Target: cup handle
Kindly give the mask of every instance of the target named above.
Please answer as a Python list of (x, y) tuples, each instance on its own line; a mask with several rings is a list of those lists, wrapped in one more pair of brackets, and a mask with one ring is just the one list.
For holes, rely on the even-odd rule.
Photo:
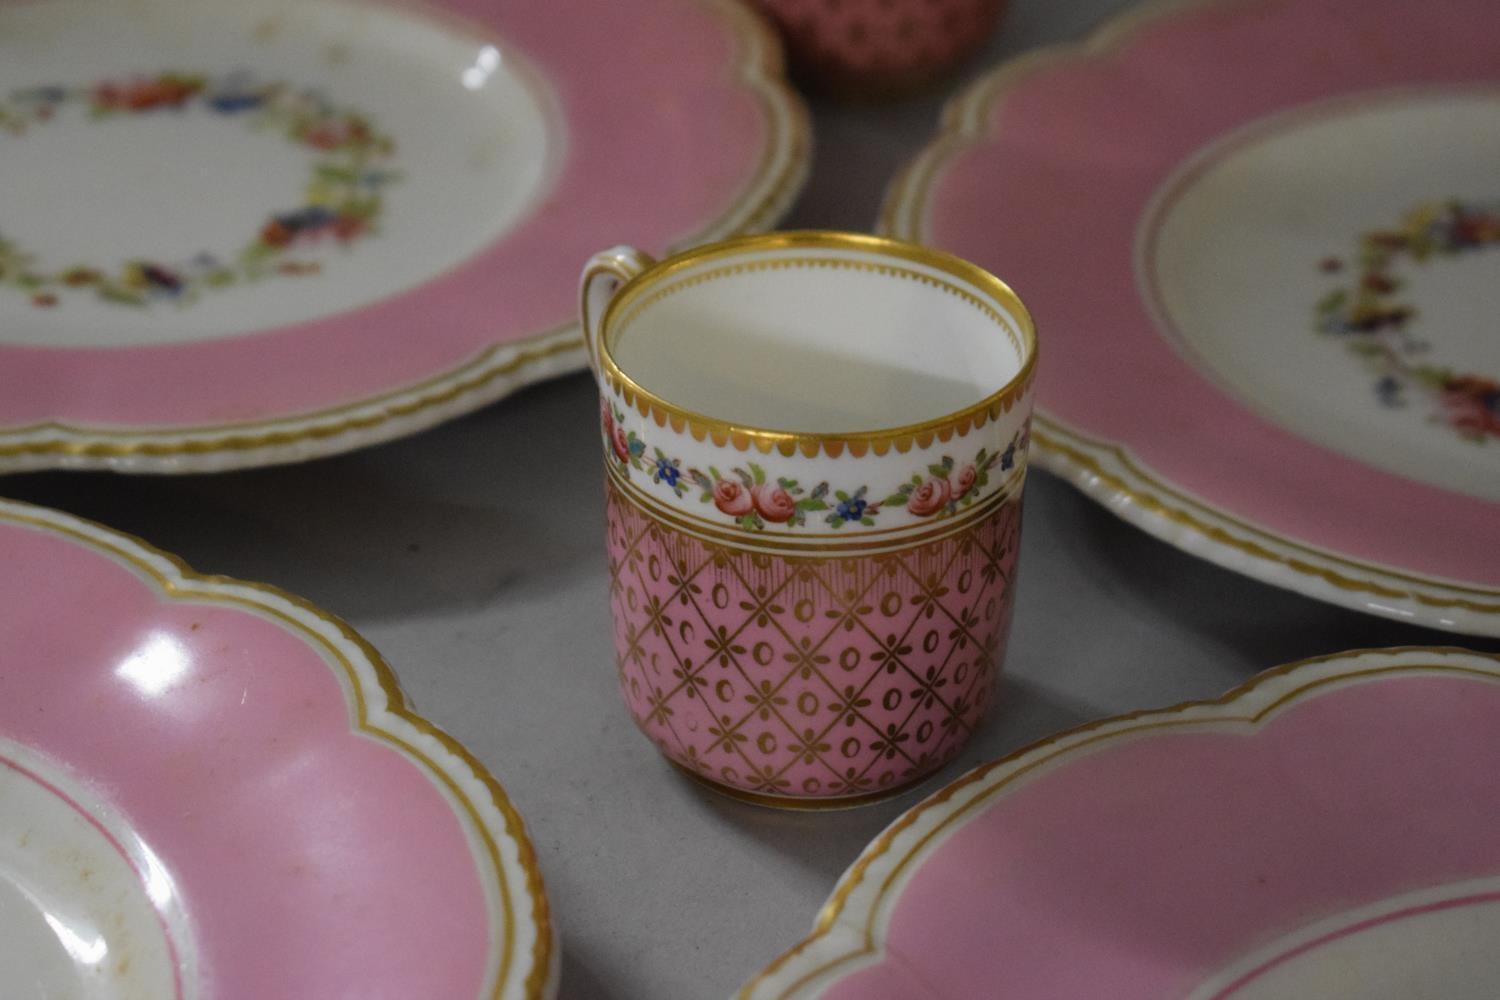
[(621, 245), (594, 255), (585, 266), (580, 281), (580, 309), (584, 338), (591, 365), (597, 377), (600, 373), (600, 338), (602, 334), (602, 319), (606, 306), (622, 285), (651, 266), (655, 261), (648, 255), (631, 247)]

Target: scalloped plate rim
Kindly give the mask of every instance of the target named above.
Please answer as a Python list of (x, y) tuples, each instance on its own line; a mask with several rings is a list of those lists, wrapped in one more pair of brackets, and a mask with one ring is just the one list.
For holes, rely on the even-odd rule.
[[(1328, 682), (1369, 674), (1383, 677), (1420, 672), (1442, 666), (1487, 675), (1500, 684), (1500, 654), (1450, 646), (1401, 646), (1352, 650), (1294, 661), (1267, 669), (1218, 698), (1186, 701), (1165, 708), (1141, 710), (1096, 720), (1050, 735), (969, 771), (901, 814), (867, 845), (840, 878), (818, 914), (811, 932), (764, 968), (736, 994), (737, 1000), (780, 1000), (821, 995), (822, 990), (804, 990), (806, 980), (829, 973), (834, 965), (870, 957), (901, 960), (898, 953), (885, 951), (875, 926), (879, 910), (891, 911), (899, 902), (901, 890), (888, 894), (883, 887), (859, 912), (850, 912), (849, 902), (860, 887), (889, 878), (923, 852), (926, 836), (897, 856), (890, 853), (897, 838), (922, 820), (938, 826), (973, 801), (998, 788), (1033, 764), (1066, 762), (1071, 755), (1091, 755), (1112, 741), (1133, 739), (1139, 729), (1167, 720), (1226, 725), (1246, 721), (1236, 710), (1252, 704), (1261, 710), (1249, 720), (1256, 727), (1318, 694), (1308, 692)], [(949, 837), (985, 811), (981, 807), (947, 833)], [(789, 985), (783, 982), (791, 969), (804, 974)], [(828, 979), (826, 985), (836, 985), (844, 976)], [(1316, 678), (1298, 688), (1296, 680)]]
[[(279, 587), (195, 571), (182, 559), (131, 534), (57, 509), (0, 497), (0, 525), (43, 532), (101, 558), (125, 565), (161, 602), (233, 609), (243, 614), (262, 615), (321, 657), (324, 651), (347, 664), (348, 681), (365, 708), (365, 719), (355, 721), (351, 704), (350, 732), (369, 731), (399, 737), (379, 724), (384, 718), (396, 721), (437, 742), (444, 757), (420, 763), (392, 746), (386, 749), (424, 772), (431, 768), (452, 782), (452, 791), (465, 805), (500, 864), (492, 873), (499, 878), (502, 895), (511, 895), (518, 903), (511, 909), (519, 924), (523, 915), (535, 937), (529, 958), (496, 981), (493, 997), (549, 1000), (556, 995), (560, 968), (560, 947), (536, 854), (523, 820), (494, 774), (464, 745), (415, 710), (392, 668), (372, 645), (342, 619)], [(473, 801), (460, 790), (468, 782), (488, 793), (488, 800)], [(501, 947), (508, 949), (517, 935), (515, 924), (507, 928), (509, 939)], [(505, 858), (507, 849), (515, 852), (515, 859)]]

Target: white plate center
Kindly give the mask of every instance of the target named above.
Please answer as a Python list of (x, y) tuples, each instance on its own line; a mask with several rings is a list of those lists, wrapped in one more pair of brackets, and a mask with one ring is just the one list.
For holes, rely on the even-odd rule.
[(1500, 977), (1500, 950), (1493, 946), (1500, 937), (1500, 888), (1494, 879), (1417, 892), (1346, 913), (1291, 934), (1229, 968), (1195, 991), (1189, 1000), (1283, 1000), (1287, 998), (1357, 997), (1361, 1000), (1493, 1000)]
[(286, 326), (370, 305), (442, 275), (511, 230), (538, 206), (561, 155), (562, 132), (538, 79), (503, 42), (425, 14), (345, 0), (137, 0), (36, 0), (0, 6), (0, 173), (7, 181), (0, 207), (0, 342), (51, 347), (103, 347), (179, 343)]
[[(8, 1000), (164, 1000), (192, 995), (191, 982), (180, 981), (190, 966), (190, 958), (175, 950), (164, 928), (169, 915), (159, 915), (137, 866), (151, 866), (137, 843), (137, 858), (127, 857), (129, 835), (59, 769), (13, 743), (0, 740), (0, 983)], [(170, 885), (158, 871), (155, 876), (170, 910)]]
[(113, 118), (86, 124), (29, 129), (23, 140), (0, 140), (0, 172), (10, 180), (7, 200), (19, 205), (62, 206), (59, 215), (71, 225), (26, 226), (19, 213), (0, 208), (0, 214), (19, 217), (3, 233), (48, 265), (115, 265), (128, 255), (169, 262), (184, 258), (184, 246), (236, 248), (265, 224), (263, 205), (296, 206), (308, 179), (310, 158), (287, 143), (273, 142), (237, 121), (220, 121), (190, 112), (168, 112), (146, 116)]
[(1500, 215), (1500, 91), (1371, 95), (1292, 111), (1252, 125), (1206, 149), (1161, 191), (1142, 223), (1138, 272), (1164, 328), (1196, 366), (1261, 415), (1320, 445), (1388, 471), (1481, 499), (1500, 500)]

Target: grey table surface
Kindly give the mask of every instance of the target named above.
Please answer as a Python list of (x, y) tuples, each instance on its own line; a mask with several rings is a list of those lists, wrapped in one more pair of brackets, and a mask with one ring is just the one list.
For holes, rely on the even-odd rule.
[[(839, 813), (795, 814), (744, 805), (707, 792), (675, 774), (635, 730), (617, 696), (608, 623), (597, 408), (590, 379), (579, 374), (538, 386), (471, 416), (402, 442), (299, 466), (182, 479), (41, 473), (0, 480), (0, 493), (77, 513), (144, 537), (206, 571), (277, 584), (347, 619), (385, 654), (422, 713), (463, 741), (496, 773), (525, 817), (539, 854), (563, 943), (561, 996), (587, 999), (724, 997), (803, 935), (838, 877), (866, 843), (906, 808), (970, 768), (1060, 729), (1106, 715), (1218, 695), (1270, 665), (1355, 647), (1449, 643), (1500, 651), (1500, 642), (1434, 633), (1345, 611), (1244, 579), (1156, 542), (1044, 472), (1029, 477), (1018, 603), (998, 710), (966, 752), (921, 789), (884, 803)], [(944, 92), (895, 106), (852, 108), (814, 104), (817, 152), (813, 177), (786, 225), (864, 229), (872, 224), (888, 177), (931, 135)], [(965, 75), (1042, 44), (1075, 38), (1126, 2), (1118, 0), (1015, 0), (990, 48)]]

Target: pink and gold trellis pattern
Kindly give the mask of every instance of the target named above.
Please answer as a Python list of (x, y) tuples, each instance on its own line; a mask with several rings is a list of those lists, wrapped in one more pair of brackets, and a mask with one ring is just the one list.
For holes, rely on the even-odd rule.
[(671, 761), (716, 784), (750, 795), (807, 799), (860, 798), (905, 787), (937, 769), (962, 747), (990, 703), (1009, 628), (1021, 514), (1019, 498), (1008, 501), (942, 539), (879, 555), (814, 557), (775, 556), (718, 545), (658, 524), (608, 481), (607, 527), (618, 674), (625, 700), (641, 729)]

